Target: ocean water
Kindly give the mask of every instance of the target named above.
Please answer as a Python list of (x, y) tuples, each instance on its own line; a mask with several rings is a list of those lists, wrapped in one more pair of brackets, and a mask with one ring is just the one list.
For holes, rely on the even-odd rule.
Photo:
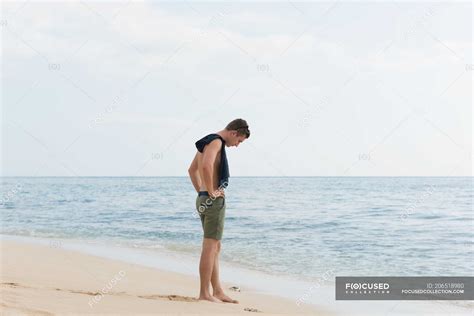
[[(437, 276), (474, 276), (474, 234), (473, 177), (233, 177), (226, 195), (227, 210), (223, 242), (222, 260), (246, 268), (274, 275), (309, 281), (316, 280), (327, 274), (353, 276)], [(50, 177), (23, 178), (3, 177), (0, 198), (1, 224), (0, 234), (7, 235), (103, 242), (155, 251), (165, 250), (199, 256), (202, 239), (202, 228), (195, 210), (195, 192), (188, 178), (182, 177)]]

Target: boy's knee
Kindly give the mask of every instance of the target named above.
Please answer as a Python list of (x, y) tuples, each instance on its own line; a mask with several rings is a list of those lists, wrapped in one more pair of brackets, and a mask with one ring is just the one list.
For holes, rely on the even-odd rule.
[(204, 247), (204, 249), (208, 249), (211, 251), (218, 251), (219, 248), (220, 250), (220, 241), (216, 240), (217, 239), (205, 238)]
[(217, 253), (215, 254), (219, 254), (219, 253), (221, 249), (221, 246), (220, 241), (216, 240), (216, 241), (217, 242), (213, 243), (212, 248), (212, 252)]

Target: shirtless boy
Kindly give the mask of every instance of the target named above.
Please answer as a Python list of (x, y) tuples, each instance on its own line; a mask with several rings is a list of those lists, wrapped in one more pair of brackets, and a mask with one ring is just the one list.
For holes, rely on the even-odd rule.
[[(193, 185), (198, 194), (196, 201), (196, 208), (200, 217), (204, 234), (199, 268), (200, 276), (200, 290), (199, 299), (214, 302), (220, 302), (239, 303), (232, 299), (225, 294), (220, 283), (219, 274), (219, 255), (221, 248), (221, 242), (224, 225), (225, 212), (226, 206), (224, 189), (228, 186), (229, 171), (225, 147), (236, 147), (250, 136), (250, 132), (247, 122), (242, 119), (235, 119), (227, 125), (225, 129), (213, 134), (209, 134), (196, 142), (197, 152), (188, 170)], [(212, 296), (210, 290), (210, 284), (213, 290)]]

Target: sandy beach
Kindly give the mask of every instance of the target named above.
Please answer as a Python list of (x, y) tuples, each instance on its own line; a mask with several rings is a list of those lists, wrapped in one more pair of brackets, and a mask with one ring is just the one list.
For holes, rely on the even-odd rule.
[[(299, 314), (324, 315), (328, 314), (309, 306), (297, 306), (294, 301), (253, 293), (249, 290), (243, 289), (239, 292), (229, 291), (229, 294), (239, 300), (240, 304), (211, 303), (196, 300), (199, 281), (196, 277), (156, 269), (103, 258), (54, 247), (2, 240), (1, 245), (1, 315), (14, 315), (18, 314), (33, 315), (111, 314), (118, 315), (173, 314), (200, 315), (216, 314), (220, 315), (241, 314), (251, 315), (255, 312), (259, 315), (284, 314), (290, 315)], [(227, 288), (233, 285), (225, 284)]]

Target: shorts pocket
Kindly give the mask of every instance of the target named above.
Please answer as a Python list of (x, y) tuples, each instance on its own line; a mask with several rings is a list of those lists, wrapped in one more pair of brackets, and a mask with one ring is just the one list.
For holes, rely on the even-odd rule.
[(219, 209), (223, 208), (225, 204), (225, 198), (223, 197), (219, 197), (217, 198), (213, 201), (213, 204)]

